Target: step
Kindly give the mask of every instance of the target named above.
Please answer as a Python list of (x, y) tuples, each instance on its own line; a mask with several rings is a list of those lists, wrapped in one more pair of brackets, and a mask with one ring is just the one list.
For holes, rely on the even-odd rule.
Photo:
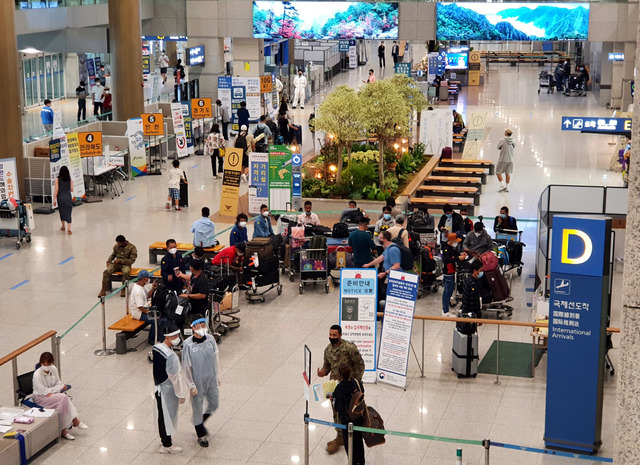
[(474, 205), (478, 206), (480, 198), (478, 187), (458, 186), (440, 185), (436, 185), (420, 186), (416, 192), (417, 197), (431, 196), (452, 197), (473, 198), (474, 202)]
[(476, 177), (480, 177), (482, 184), (486, 184), (486, 174), (484, 168), (462, 167), (444, 167), (440, 166), (433, 169), (433, 175), (445, 175), (465, 177), (468, 176)]
[(427, 186), (438, 185), (457, 186), (474, 187), (478, 188), (478, 193), (482, 193), (482, 179), (479, 177), (456, 176), (431, 175), (424, 180), (423, 185)]
[(461, 208), (467, 208), (469, 215), (474, 216), (475, 205), (474, 204), (474, 200), (470, 198), (456, 197), (429, 196), (427, 197), (415, 197), (411, 198), (409, 208), (428, 209), (441, 209), (446, 205), (452, 206), (455, 210), (459, 210)]
[(478, 159), (441, 159), (439, 163), (443, 166), (455, 166), (468, 167), (489, 169), (489, 175), (493, 175), (495, 172), (495, 166), (492, 161), (488, 160)]

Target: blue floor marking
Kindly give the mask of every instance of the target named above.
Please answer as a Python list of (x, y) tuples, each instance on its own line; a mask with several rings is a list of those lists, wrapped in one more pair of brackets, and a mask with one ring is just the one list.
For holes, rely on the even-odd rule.
[(61, 262), (58, 263), (58, 265), (63, 265), (74, 259), (73, 255), (72, 257), (70, 257)]
[(9, 253), (5, 255), (0, 257), (0, 260), (2, 260), (9, 257), (13, 255), (13, 253)]
[(199, 165), (200, 164), (196, 164), (194, 165), (189, 169), (194, 169), (198, 167)]
[(135, 198), (137, 196), (133, 195), (135, 196), (132, 196), (126, 199), (127, 202)]
[(28, 281), (30, 280), (26, 280), (22, 282), (17, 284), (10, 288), (12, 290), (14, 290), (30, 282)]
[(533, 292), (536, 290), (533, 288), (526, 288), (526, 290), (525, 288), (526, 292)]

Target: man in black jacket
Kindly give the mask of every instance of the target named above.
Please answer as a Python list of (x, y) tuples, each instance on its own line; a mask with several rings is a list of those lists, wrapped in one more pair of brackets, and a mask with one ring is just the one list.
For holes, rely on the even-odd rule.
[(484, 273), (481, 260), (476, 260), (471, 263), (470, 268), (471, 274), (464, 283), (463, 290), (463, 297), (461, 309), (461, 313), (466, 314), (472, 314), (474, 318), (482, 318), (480, 295), (480, 283), (479, 279), (483, 277)]
[(464, 223), (461, 215), (455, 212), (454, 211), (452, 206), (447, 204), (443, 208), (444, 213), (440, 218), (438, 225), (438, 229), (441, 233), (441, 242), (443, 246), (448, 240), (448, 233), (458, 233), (464, 229)]
[(444, 287), (442, 299), (442, 306), (443, 316), (454, 316), (449, 313), (450, 301), (454, 291), (457, 266), (458, 262), (466, 258), (466, 253), (461, 252), (459, 244), (460, 244), (461, 240), (455, 233), (449, 233), (447, 243), (442, 246), (442, 253), (444, 273), (443, 277)]
[(163, 258), (161, 262), (161, 272), (163, 283), (167, 289), (181, 293), (183, 288), (183, 281), (177, 276), (181, 273), (186, 273), (186, 263), (181, 253), (177, 251), (177, 245), (175, 239), (170, 239), (166, 241), (167, 254)]

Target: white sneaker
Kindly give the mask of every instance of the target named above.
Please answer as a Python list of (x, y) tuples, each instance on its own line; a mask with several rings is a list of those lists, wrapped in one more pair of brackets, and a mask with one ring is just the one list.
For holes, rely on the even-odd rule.
[(181, 447), (173, 445), (174, 446), (168, 447), (161, 446), (159, 450), (160, 455), (161, 454), (175, 454), (180, 453), (184, 450)]
[(88, 425), (81, 421), (77, 427), (77, 428), (81, 430), (85, 430), (89, 428)]
[(505, 187), (503, 190), (503, 192), (507, 192), (508, 194), (509, 190), (508, 187)]
[(68, 440), (74, 440), (75, 438), (74, 436), (69, 433), (66, 433), (66, 434), (62, 436), (64, 438)]
[(507, 191), (507, 187), (501, 187), (503, 188), (499, 189), (499, 192), (503, 192)]

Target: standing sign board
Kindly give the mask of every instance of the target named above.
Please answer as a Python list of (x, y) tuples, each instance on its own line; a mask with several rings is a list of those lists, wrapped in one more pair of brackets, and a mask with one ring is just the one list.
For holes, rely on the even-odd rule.
[(68, 166), (74, 187), (74, 191), (73, 193), (75, 198), (85, 198), (86, 194), (85, 189), (84, 180), (80, 150), (79, 137), (78, 133), (66, 134), (66, 146), (68, 154), (68, 158), (69, 162)]
[(147, 174), (147, 161), (145, 147), (142, 118), (132, 118), (127, 121), (127, 130), (126, 134), (129, 140), (129, 151), (132, 174), (133, 177), (139, 176)]
[(95, 157), (103, 155), (102, 132), (98, 131), (92, 132), (84, 132), (78, 133), (78, 138), (80, 153), (81, 157)]
[(176, 151), (178, 158), (186, 157), (189, 155), (187, 145), (187, 139), (185, 134), (182, 104), (175, 102), (171, 104), (171, 110), (174, 130), (176, 138), (175, 139)]
[(245, 87), (241, 86), (233, 86), (231, 90), (231, 97), (232, 119), (232, 129), (239, 132), (240, 128), (238, 121), (237, 111), (241, 108), (241, 102), (246, 101)]
[(403, 74), (410, 77), (411, 75), (411, 63), (400, 62), (395, 64), (395, 74)]
[(379, 381), (405, 388), (413, 322), (419, 281), (418, 275), (395, 270), (391, 270), (389, 275), (385, 305), (385, 317), (383, 322), (380, 346), (380, 354), (377, 364), (377, 376)]
[(611, 246), (611, 218), (555, 215), (553, 219), (551, 261), (548, 356), (545, 429), (544, 440), (547, 447), (592, 454), (601, 446), (601, 433), (603, 398), (604, 357), (606, 349), (606, 333), (609, 305), (610, 260)]
[(191, 99), (191, 108), (193, 120), (194, 119), (212, 118), (212, 98), (199, 98), (197, 99)]
[(349, 68), (353, 69), (358, 67), (357, 51), (355, 43), (353, 44), (355, 45), (351, 45), (350, 44), (348, 53), (349, 63)]
[(292, 207), (294, 211), (298, 211), (302, 206), (302, 156), (299, 154), (292, 154)]
[(261, 114), (261, 102), (260, 81), (260, 77), (222, 77), (218, 77), (218, 97), (221, 101), (222, 105), (230, 116), (233, 131), (239, 130), (237, 122), (237, 110), (241, 101), (245, 101), (250, 115), (250, 119), (254, 121), (258, 119)]
[(18, 183), (18, 179), (16, 171), (16, 158), (5, 158), (0, 160), (0, 201), (9, 199), (10, 198), (20, 199)]
[(452, 116), (450, 110), (443, 110), (438, 109), (431, 111), (423, 111), (421, 117), (419, 140), (425, 145), (425, 153), (430, 154), (440, 154), (444, 147), (451, 147), (453, 138)]
[(232, 148), (227, 148), (224, 160), (224, 171), (219, 211), (220, 215), (225, 216), (236, 217), (238, 206), (240, 181), (242, 172), (242, 149)]
[(269, 208), (272, 210), (286, 210), (286, 204), (291, 202), (292, 172), (291, 164), (292, 160), (292, 153), (285, 145), (269, 145)]
[(259, 153), (251, 152), (249, 156), (250, 179), (249, 183), (250, 187), (249, 194), (249, 214), (260, 214), (260, 205), (269, 203), (269, 155), (265, 153)]
[(186, 137), (187, 143), (187, 149), (189, 154), (195, 154), (193, 135), (192, 117), (191, 108), (190, 102), (186, 101), (181, 102), (182, 106), (183, 119), (184, 127), (184, 133)]
[[(51, 191), (53, 195), (55, 188), (55, 181), (59, 174), (61, 167), (65, 165), (66, 160), (62, 161), (62, 151), (61, 147), (62, 143), (62, 139), (58, 138), (50, 140), (49, 144), (50, 164), (50, 173)], [(52, 195), (52, 208), (57, 208), (57, 197)], [(66, 139), (65, 142), (66, 145)]]
[(375, 382), (376, 374), (375, 365), (377, 357), (376, 349), (377, 331), (377, 287), (378, 281), (376, 269), (347, 269), (343, 268), (340, 272), (340, 286), (339, 319), (343, 332), (343, 338), (356, 344), (365, 364), (365, 371), (362, 382)]
[(164, 135), (164, 117), (162, 113), (150, 113), (148, 114), (142, 114), (143, 128), (143, 132), (144, 136), (160, 136)]

